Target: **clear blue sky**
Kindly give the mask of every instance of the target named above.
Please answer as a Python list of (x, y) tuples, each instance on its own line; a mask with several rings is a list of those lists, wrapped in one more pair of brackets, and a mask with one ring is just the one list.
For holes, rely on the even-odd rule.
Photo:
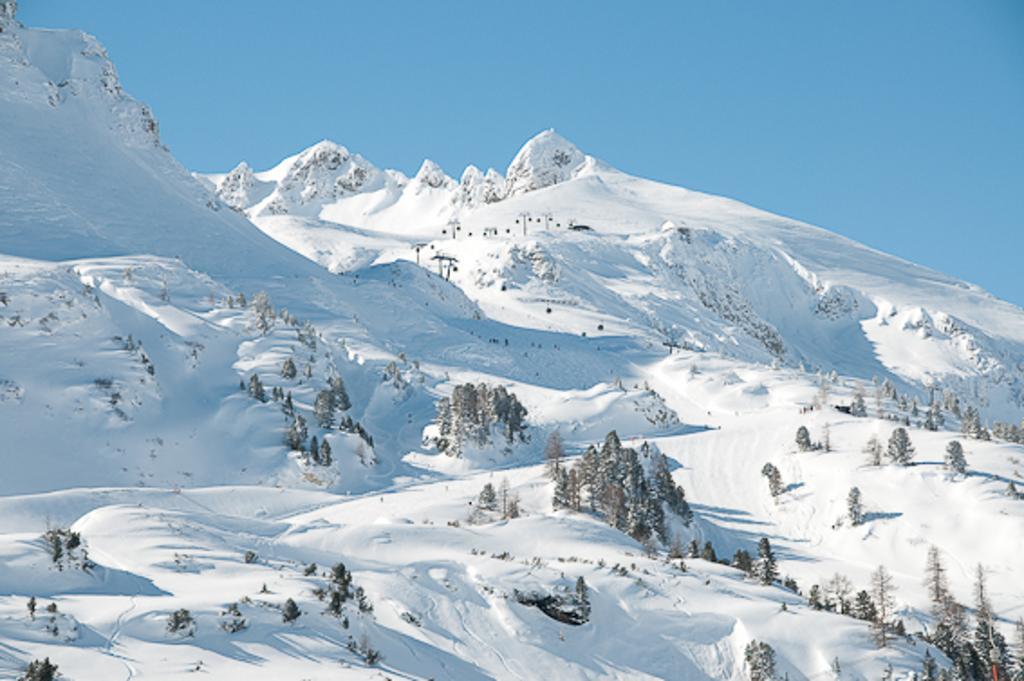
[(1024, 2), (1009, 0), (602, 2), (291, 2), (251, 0), (178, 0), (174, 2), (21, 0), (20, 19), (29, 26), (80, 27), (99, 36), (116, 62), (127, 90), (153, 106), (170, 149), (192, 170), (223, 170), (244, 159), (259, 169), (325, 137), (336, 140), (381, 166), (413, 172), (427, 156), (456, 176), (468, 162), (503, 170), (521, 143), (541, 129), (554, 127), (586, 151), (628, 172), (735, 198), (810, 222), (982, 285), (999, 296), (1024, 305)]

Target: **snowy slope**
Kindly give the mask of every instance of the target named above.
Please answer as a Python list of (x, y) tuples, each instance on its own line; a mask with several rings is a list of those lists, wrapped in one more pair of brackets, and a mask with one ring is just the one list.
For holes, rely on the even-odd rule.
[[(190, 176), (160, 144), (153, 113), (123, 93), (98, 42), (80, 32), (25, 29), (9, 0), (0, 2), (0, 572), (0, 678), (16, 678), (31, 660), (50, 657), (67, 679), (290, 678), (497, 678), (745, 679), (744, 649), (755, 639), (774, 647), (778, 679), (878, 679), (889, 664), (900, 679), (920, 670), (926, 650), (943, 667), (950, 662), (920, 637), (935, 627), (921, 578), (929, 545), (942, 550), (953, 595), (969, 604), (975, 564), (984, 564), (997, 624), (1006, 635), (1024, 611), (1024, 501), (1006, 495), (1009, 482), (1024, 490), (1024, 446), (961, 437), (959, 419), (946, 407), (944, 429), (922, 428), (930, 386), (981, 409), (986, 419), (1021, 419), (1024, 313), (978, 289), (810, 226), (718, 198), (625, 175), (548, 130), (524, 145), (504, 174), (470, 167), (456, 181), (428, 160), (411, 179), (326, 140), (262, 172), (241, 164), (224, 175)], [(667, 541), (644, 546), (588, 513), (552, 509), (553, 486), (540, 464), (546, 436), (558, 429), (571, 461), (613, 429), (631, 446), (645, 442), (668, 456), (695, 514), (692, 525), (673, 524), (679, 543), (710, 541), (725, 560), (766, 536), (801, 593), (702, 558), (669, 558)], [(434, 446), (436, 402), (467, 381), (505, 386), (527, 408), (526, 442), (447, 457)], [(879, 650), (864, 621), (808, 607), (808, 590), (840, 573), (862, 590), (879, 564), (894, 574), (897, 617), (910, 634)], [(861, 449), (872, 435), (886, 438), (905, 419), (917, 453), (912, 466), (867, 466)], [(520, 597), (569, 597), (579, 576), (589, 585), (590, 621), (578, 626), (552, 618)], [(295, 413), (332, 452), (330, 464), (317, 463), (284, 443)], [(373, 611), (351, 599), (332, 615), (328, 569), (344, 562)], [(506, 482), (521, 507), (516, 519), (476, 508), (482, 486)], [(320, 423), (316, 400), (340, 377), (352, 404)], [(59, 527), (79, 533), (83, 544), (54, 561), (44, 533)], [(963, 440), (969, 470), (956, 475), (941, 465), (945, 446)], [(864, 494), (865, 523), (850, 524), (845, 500), (852, 485)], [(793, 435), (802, 424), (831, 450), (797, 451)], [(778, 467), (787, 488), (774, 500), (760, 469), (768, 461)], [(193, 631), (169, 632), (168, 617), (183, 607), (194, 617)], [(839, 412), (859, 389), (867, 394), (867, 417)], [(286, 624), (282, 610), (290, 597), (302, 614)], [(252, 395), (253, 376), (267, 393), (264, 401)], [(458, 258), (450, 271), (436, 255)]]

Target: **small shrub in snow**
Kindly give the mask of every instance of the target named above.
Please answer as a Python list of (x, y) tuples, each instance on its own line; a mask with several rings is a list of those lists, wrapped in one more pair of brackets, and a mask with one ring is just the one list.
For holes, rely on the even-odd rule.
[(284, 622), (289, 623), (295, 621), (302, 614), (299, 608), (293, 599), (288, 598), (285, 603), (282, 610), (282, 617)]
[(50, 662), (49, 657), (42, 660), (35, 660), (28, 665), (24, 674), (20, 677), (18, 681), (54, 681), (58, 676), (58, 666)]
[(189, 610), (182, 608), (172, 613), (169, 617), (167, 623), (167, 629), (170, 633), (179, 635), (185, 637), (190, 637), (194, 635), (195, 631), (195, 622)]

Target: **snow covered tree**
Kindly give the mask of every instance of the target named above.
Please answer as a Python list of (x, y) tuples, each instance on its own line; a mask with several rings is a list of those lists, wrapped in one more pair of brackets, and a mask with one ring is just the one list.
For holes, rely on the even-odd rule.
[(750, 555), (745, 549), (737, 549), (730, 564), (750, 576), (753, 572), (754, 566)]
[(836, 573), (824, 584), (824, 590), (828, 605), (830, 610), (843, 614), (849, 614), (851, 606), (849, 597), (853, 590), (853, 586), (849, 579), (842, 574)]
[(559, 477), (559, 473), (562, 468), (562, 460), (564, 456), (564, 449), (560, 432), (556, 429), (549, 434), (545, 447), (545, 454), (546, 472), (549, 478), (557, 481)]
[(956, 440), (952, 440), (947, 445), (945, 450), (944, 465), (946, 469), (960, 475), (965, 475), (967, 471), (967, 463), (964, 454), (963, 448), (960, 442)]
[(487, 511), (497, 511), (497, 495), (493, 486), (490, 482), (484, 484), (478, 498), (478, 507)]
[(808, 429), (804, 426), (800, 426), (797, 431), (795, 440), (799, 451), (803, 452), (813, 450), (814, 446), (811, 440)]
[(281, 376), (286, 379), (290, 380), (295, 378), (297, 375), (297, 369), (292, 358), (288, 356), (284, 361), (281, 368)]
[(856, 618), (864, 621), (873, 622), (877, 617), (877, 611), (869, 593), (865, 590), (861, 590), (855, 595), (853, 606), (853, 614)]
[(170, 633), (177, 634), (188, 637), (193, 635), (195, 630), (195, 623), (193, 618), (188, 610), (183, 608), (175, 611), (169, 616), (167, 623), (167, 629)]
[(561, 466), (555, 474), (555, 486), (552, 503), (554, 510), (566, 508), (571, 508), (569, 484), (569, 475), (565, 468)]
[(752, 640), (746, 647), (744, 651), (744, 659), (750, 681), (775, 681), (775, 652), (769, 644), (763, 642)]
[(961, 423), (961, 429), (963, 434), (968, 437), (974, 439), (989, 439), (988, 431), (982, 426), (978, 410), (973, 406), (968, 406), (963, 412)]
[(867, 408), (865, 402), (865, 397), (863, 389), (859, 384), (855, 390), (850, 409), (851, 416), (860, 417), (867, 417)]
[(886, 452), (887, 457), (894, 463), (905, 466), (909, 465), (914, 455), (915, 451), (908, 434), (905, 428), (899, 427), (893, 430), (889, 440)]
[(848, 512), (851, 523), (855, 526), (861, 525), (864, 521), (864, 515), (861, 497), (861, 493), (858, 487), (854, 486), (850, 490), (848, 494), (847, 501)]
[(863, 451), (866, 456), (867, 464), (871, 466), (880, 466), (882, 462), (882, 452), (883, 450), (878, 438), (876, 435), (871, 435)]
[(267, 295), (265, 292), (259, 292), (253, 296), (250, 306), (253, 317), (253, 326), (262, 335), (266, 335), (273, 326), (276, 315)]
[(503, 386), (492, 387), (482, 383), (478, 385), (466, 384), (456, 386), (450, 398), (443, 398), (438, 402), (436, 422), (438, 426), (439, 435), (435, 440), (438, 449), (451, 456), (460, 456), (465, 443), (469, 443), (482, 448), (491, 443), (493, 431), (499, 429), (509, 447), (517, 440), (525, 442), (527, 438), (525, 419), (528, 413), (513, 393), (508, 392)]
[(591, 609), (588, 587), (583, 576), (579, 576), (576, 581), (575, 588), (575, 593), (579, 614), (583, 621), (589, 620)]
[(334, 422), (335, 401), (333, 392), (325, 389), (318, 392), (314, 402), (314, 415), (320, 428), (328, 429), (333, 428)]
[(938, 548), (930, 545), (927, 555), (924, 584), (927, 589), (929, 598), (932, 604), (932, 613), (937, 622), (941, 620), (949, 598), (949, 593), (945, 567), (942, 562), (941, 555)]
[(314, 434), (310, 441), (307, 457), (307, 461), (311, 461), (314, 463), (319, 463), (319, 443), (317, 438)]
[(285, 603), (282, 610), (282, 618), (285, 623), (289, 623), (295, 621), (302, 614), (298, 606), (292, 598), (288, 598)]
[(340, 376), (332, 376), (328, 382), (333, 399), (333, 405), (335, 409), (342, 411), (346, 411), (350, 409), (352, 405), (343, 380)]
[(58, 666), (50, 662), (48, 657), (41, 660), (35, 660), (30, 663), (21, 677), (17, 681), (55, 681), (58, 677)]
[(776, 466), (770, 462), (764, 464), (761, 470), (761, 474), (768, 479), (769, 490), (772, 497), (779, 497), (785, 490), (780, 473)]
[(248, 388), (248, 392), (250, 396), (262, 402), (267, 402), (264, 387), (257, 374), (253, 374), (250, 378)]
[(303, 451), (308, 435), (305, 419), (300, 414), (295, 414), (292, 422), (285, 434), (285, 443), (292, 451)]
[(755, 577), (759, 580), (761, 584), (770, 585), (778, 579), (778, 573), (777, 562), (767, 537), (762, 537), (759, 541), (758, 550), (759, 557), (754, 569)]
[(937, 664), (934, 659), (930, 654), (930, 652), (926, 650), (922, 665), (922, 671), (918, 681), (938, 681), (939, 677)]
[(330, 466), (332, 462), (332, 454), (330, 444), (325, 437), (320, 443), (319, 452), (319, 456), (317, 460), (317, 463), (322, 466)]
[(886, 647), (888, 643), (888, 632), (891, 618), (895, 608), (895, 601), (893, 595), (895, 588), (892, 577), (881, 564), (872, 575), (871, 582), (872, 591), (871, 595), (875, 610), (875, 617), (872, 628), (876, 643), (881, 647)]

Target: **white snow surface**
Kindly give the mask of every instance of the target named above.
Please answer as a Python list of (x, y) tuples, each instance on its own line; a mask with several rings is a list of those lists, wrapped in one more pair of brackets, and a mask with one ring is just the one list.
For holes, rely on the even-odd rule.
[[(243, 163), (224, 175), (190, 175), (160, 143), (154, 114), (124, 93), (100, 44), (83, 32), (22, 28), (9, 1), (0, 2), (0, 556), (0, 678), (16, 678), (30, 660), (49, 657), (67, 679), (186, 679), (201, 671), (216, 679), (593, 679), (743, 679), (743, 647), (756, 638), (775, 647), (780, 678), (831, 679), (830, 663), (839, 658), (845, 679), (876, 679), (890, 663), (900, 679), (919, 669), (926, 649), (942, 664), (943, 655), (915, 637), (877, 650), (863, 621), (809, 608), (804, 595), (755, 583), (727, 565), (687, 558), (684, 571), (660, 544), (651, 552), (590, 514), (554, 511), (541, 457), (546, 434), (560, 429), (572, 458), (614, 428), (628, 444), (651, 443), (669, 457), (696, 515), (679, 540), (712, 541), (720, 558), (770, 538), (783, 572), (806, 589), (842, 572), (861, 590), (878, 564), (894, 574), (899, 616), (913, 635), (933, 626), (921, 577), (929, 545), (942, 550), (954, 594), (968, 602), (975, 563), (984, 564), (1001, 627), (1024, 615), (1024, 503), (1003, 493), (1010, 481), (1024, 489), (1024, 447), (999, 441), (963, 440), (952, 417), (939, 432), (909, 427), (918, 454), (912, 467), (866, 467), (861, 449), (871, 435), (888, 438), (897, 404), (874, 400), (873, 376), (924, 405), (930, 388), (954, 390), (988, 419), (1019, 421), (1024, 411), (1024, 312), (976, 287), (805, 224), (731, 201), (623, 174), (547, 130), (526, 144), (504, 174), (469, 166), (457, 181), (428, 160), (413, 177), (380, 168), (341, 145), (325, 140), (262, 172)], [(530, 442), (453, 460), (429, 444), (437, 399), (466, 381), (503, 384), (527, 406)], [(316, 466), (282, 444), (287, 423), (278, 401), (259, 402), (238, 387), (252, 376), (291, 393), (296, 409), (334, 453), (331, 466)], [(569, 591), (580, 575), (591, 589), (592, 617), (583, 626), (566, 625), (514, 600), (514, 591)], [(353, 404), (348, 412), (374, 439), (317, 425), (312, 404), (331, 376), (342, 376)], [(341, 560), (374, 607), (370, 613), (347, 603), (344, 623), (314, 595)], [(41, 534), (54, 526), (80, 532), (93, 567), (54, 566)], [(506, 481), (522, 503), (519, 519), (471, 513), (481, 486)], [(868, 394), (869, 418), (854, 418), (829, 406), (810, 410), (824, 376), (831, 405), (848, 405), (859, 386)], [(235, 296), (265, 291), (279, 313), (267, 329)], [(952, 438), (964, 441), (969, 475), (955, 477), (942, 468), (942, 452)], [(861, 489), (868, 520), (855, 528), (845, 519), (847, 491)], [(192, 637), (167, 632), (166, 618), (183, 607), (196, 619)], [(770, 460), (789, 487), (776, 504), (759, 470)], [(832, 451), (797, 452), (792, 437), (803, 424)], [(249, 627), (234, 634), (222, 629), (232, 602)], [(284, 624), (280, 608), (291, 597), (303, 615)], [(358, 650), (365, 642), (383, 655), (371, 666)], [(291, 356), (300, 373), (286, 379), (280, 367)], [(438, 254), (458, 259), (449, 272)]]

